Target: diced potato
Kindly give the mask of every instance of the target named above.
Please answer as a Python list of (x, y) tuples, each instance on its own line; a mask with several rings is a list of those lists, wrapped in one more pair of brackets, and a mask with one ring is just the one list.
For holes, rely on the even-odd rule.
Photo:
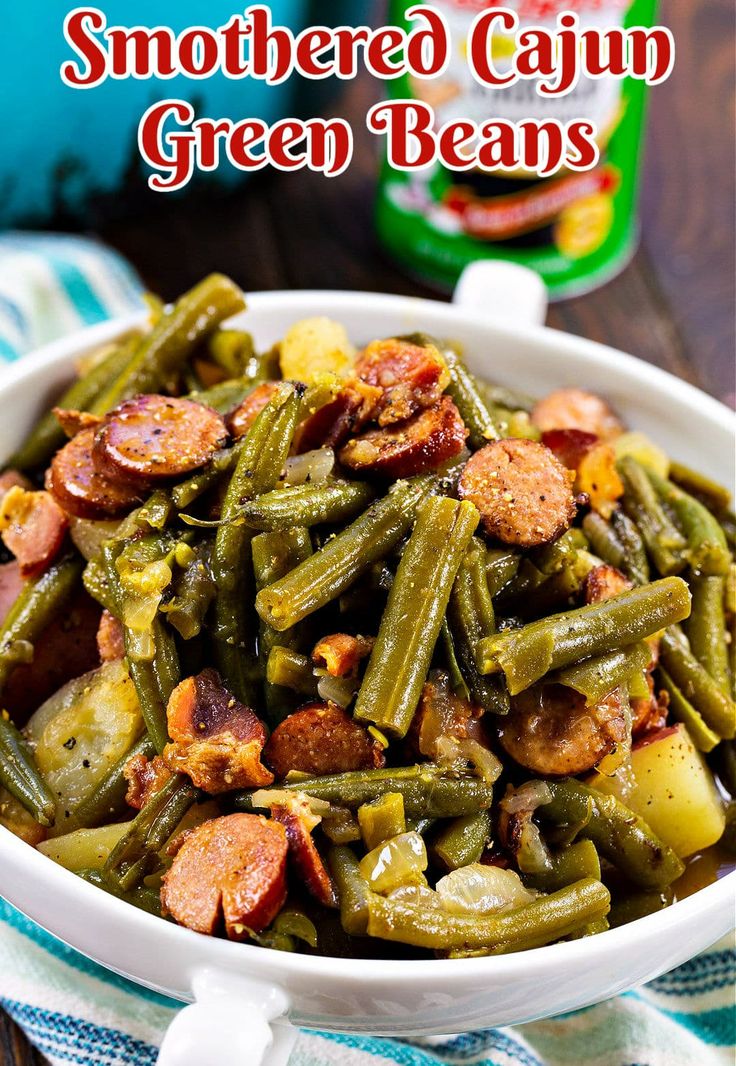
[(712, 845), (721, 837), (725, 824), (724, 805), (703, 756), (695, 747), (684, 726), (680, 724), (671, 729), (661, 731), (658, 737), (632, 751), (629, 776), (599, 777), (589, 783), (601, 791), (614, 794), (647, 822), (655, 833), (681, 857), (689, 856)]
[(301, 381), (310, 384), (320, 374), (331, 373), (344, 378), (354, 366), (355, 351), (342, 324), (325, 317), (316, 317), (299, 321), (288, 330), (280, 345), (280, 367), (284, 379)]
[(57, 798), (56, 834), (64, 833), (73, 826), (73, 811), (94, 789), (113, 764), (129, 750), (143, 730), (143, 722), (134, 686), (122, 661), (115, 660), (70, 682), (43, 704), (29, 721), (26, 731), (34, 750), (37, 764)]
[(621, 434), (613, 443), (617, 460), (627, 455), (631, 456), (663, 477), (668, 477), (669, 471), (669, 459), (666, 453), (645, 434), (638, 431), (632, 431)]
[(592, 508), (606, 519), (610, 517), (619, 499), (623, 494), (624, 488), (615, 466), (616, 459), (613, 445), (603, 443), (595, 446), (584, 456), (579, 465), (575, 487), (578, 491), (588, 494)]
[(76, 872), (85, 869), (101, 869), (115, 846), (132, 824), (128, 822), (88, 829), (80, 829), (38, 844), (38, 850), (66, 869)]

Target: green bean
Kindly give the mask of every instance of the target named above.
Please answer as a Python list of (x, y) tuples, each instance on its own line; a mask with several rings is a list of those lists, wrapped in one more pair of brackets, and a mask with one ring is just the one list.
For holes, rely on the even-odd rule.
[(412, 534), (402, 556), (358, 695), (353, 714), (354, 720), (373, 723), (381, 730), (402, 738), (409, 729), (426, 678), (454, 579), (479, 520), (478, 510), (468, 501), (459, 503), (446, 497), (431, 497), (421, 508)]
[(677, 573), (683, 569), (686, 564), (685, 550), (687, 542), (670, 518), (663, 506), (647, 471), (631, 456), (627, 455), (618, 460), (617, 467), (624, 484), (624, 507), (627, 514), (638, 526), (650, 557), (660, 574), (665, 576)]
[(686, 632), (693, 654), (715, 682), (727, 695), (730, 691), (730, 676), (726, 635), (726, 623), (724, 609), (725, 587), (725, 578), (720, 576), (694, 577), (690, 583), (692, 598), (692, 612), (686, 624)]
[(369, 890), (366, 882), (360, 874), (358, 860), (352, 850), (345, 846), (335, 846), (330, 848), (327, 858), (329, 869), (335, 885), (339, 902), (341, 923), (345, 932), (352, 936), (364, 936), (367, 930), (369, 913)]
[(266, 679), (269, 685), (287, 688), (306, 696), (317, 698), (318, 694), (318, 681), (313, 671), (311, 663), (307, 656), (287, 647), (277, 645), (270, 648), (268, 656), (266, 671)]
[(727, 544), (730, 549), (732, 554), (736, 556), (736, 515), (732, 509), (723, 512), (719, 515), (719, 519)]
[(360, 830), (364, 845), (367, 851), (371, 850), (392, 838), (406, 832), (406, 824), (403, 797), (401, 793), (385, 793), (378, 798), (360, 806), (357, 813)]
[(124, 775), (124, 769), (131, 758), (142, 756), (151, 760), (156, 753), (156, 748), (149, 736), (145, 734), (139, 741), (110, 768), (104, 777), (97, 785), (93, 791), (73, 812), (74, 824), (82, 828), (93, 828), (115, 819), (124, 813), (127, 807), (126, 798), (128, 783)]
[(50, 565), (44, 573), (37, 578), (26, 581), (0, 627), (0, 693), (4, 688), (11, 673), (19, 661), (29, 661), (32, 654), (32, 646), (46, 628), (60, 613), (78, 587), (84, 564), (80, 556), (66, 556)]
[(600, 881), (588, 877), (555, 893), (542, 897), (509, 912), (482, 916), (460, 916), (371, 894), (369, 898), (368, 935), (428, 949), (469, 949), (484, 948), (496, 953), (519, 950), (552, 942), (570, 934), (583, 925), (607, 915), (610, 904), (610, 893)]
[(562, 668), (589, 656), (599, 656), (617, 648), (635, 643), (686, 617), (690, 608), (690, 595), (687, 585), (679, 577), (668, 577), (645, 586), (633, 588), (601, 602), (588, 605), (579, 609), (543, 618), (520, 629), (508, 631), (486, 638), (479, 643), (481, 670), (487, 673), (503, 670), (513, 696), (551, 671)]
[(669, 711), (676, 720), (684, 724), (695, 746), (702, 752), (710, 752), (719, 744), (720, 738), (705, 722), (702, 716), (684, 695), (664, 668), (660, 665), (659, 672), (661, 682), (669, 697)]
[(643, 820), (613, 796), (601, 793), (573, 779), (547, 781), (553, 800), (537, 809), (540, 817), (559, 825), (582, 824), (580, 834), (594, 843), (599, 854), (613, 864), (632, 882), (645, 888), (662, 889), (671, 884), (684, 871), (684, 865), (671, 849), (657, 837)]
[(547, 578), (534, 591), (533, 596), (528, 597), (526, 603), (522, 602), (518, 605), (521, 610), (532, 608), (534, 616), (540, 617), (573, 605), (573, 602), (578, 602), (588, 574), (597, 563), (597, 559), (586, 551), (578, 550), (572, 560), (563, 569)]
[(194, 389), (188, 395), (189, 399), (213, 409), (222, 415), (226, 415), (238, 407), (253, 390), (256, 384), (250, 378), (236, 377), (218, 383), (206, 389)]
[(442, 649), (451, 688), (456, 695), (465, 700), (470, 700), (470, 692), (462, 673), (458, 659), (455, 642), (446, 617), (442, 621), (440, 630), (439, 643)]
[(450, 382), (447, 391), (456, 405), (469, 432), (469, 444), (474, 449), (479, 449), (491, 441), (498, 440), (500, 435), (492, 411), (479, 390), (476, 380), (456, 354), (449, 349), (444, 352), (450, 375)]
[(491, 821), (488, 811), (482, 811), (478, 813), (455, 819), (441, 827), (431, 842), (429, 849), (431, 857), (447, 870), (454, 870), (478, 862), (491, 839)]
[(524, 875), (524, 881), (527, 886), (544, 892), (554, 892), (584, 878), (601, 879), (601, 867), (598, 853), (592, 840), (583, 839), (550, 853), (551, 867), (548, 869)]
[(481, 674), (477, 667), (476, 653), (479, 640), (495, 632), (495, 616), (486, 577), (486, 546), (474, 537), (457, 571), (448, 606), (448, 621), (463, 675), (469, 688), (473, 700), (486, 711), (498, 714), (508, 713), (509, 705), (508, 694), (497, 678), (490, 678)]
[(517, 390), (495, 384), (491, 384), (482, 379), (478, 383), (478, 387), (487, 403), (494, 408), (504, 408), (511, 411), (522, 411), (530, 415), (535, 405), (535, 400), (530, 396)]
[(663, 909), (672, 903), (673, 897), (671, 891), (642, 891), (614, 897), (609, 916), (609, 923), (611, 928), (615, 928)]
[(353, 518), (369, 504), (375, 495), (371, 487), (366, 483), (335, 480), (318, 484), (307, 484), (278, 488), (247, 503), (240, 509), (240, 514), (248, 526), (263, 531), (287, 530), (295, 526), (310, 526), (319, 524), (344, 522)]
[(174, 627), (184, 640), (190, 640), (199, 635), (202, 630), (207, 613), (216, 593), (216, 588), (210, 565), (211, 555), (211, 544), (207, 542), (197, 547), (194, 559), (176, 576), (173, 585), (174, 596), (170, 601), (161, 607), (170, 625)]
[(684, 697), (696, 707), (707, 725), (722, 738), (731, 739), (736, 733), (736, 703), (718, 685), (693, 655), (686, 637), (680, 628), (671, 627), (662, 637), (660, 655), (661, 663), (681, 691)]
[(154, 889), (141, 885), (125, 892), (118, 886), (110, 882), (101, 871), (93, 869), (83, 869), (76, 872), (77, 876), (112, 895), (148, 913), (161, 916), (162, 912), (160, 893)]
[(685, 492), (699, 500), (710, 511), (716, 513), (727, 510), (731, 504), (731, 494), (728, 489), (700, 472), (691, 469), (685, 465), (675, 460), (670, 460), (669, 471), (669, 479)]
[(715, 516), (697, 500), (669, 481), (648, 468), (645, 473), (659, 498), (674, 512), (687, 538), (687, 560), (696, 575), (714, 576), (725, 575), (731, 562), (731, 557), (724, 532)]
[(227, 475), (231, 474), (246, 443), (247, 437), (239, 439), (232, 447), (219, 450), (204, 468), (172, 488), (172, 500), (176, 509), (180, 511), (187, 507), (206, 491), (211, 488)]
[(131, 361), (100, 394), (90, 408), (93, 413), (102, 415), (126, 399), (139, 393), (156, 392), (170, 380), (185, 363), (197, 346), (225, 319), (244, 309), (245, 304), (242, 292), (232, 281), (222, 275), (212, 274), (184, 295), (158, 319), (152, 330), (141, 339)]
[(631, 520), (623, 509), (619, 508), (612, 513), (611, 522), (615, 533), (624, 548), (625, 556), (620, 569), (636, 584), (647, 584), (650, 580), (650, 570), (644, 540), (635, 522)]
[(625, 686), (630, 679), (643, 672), (651, 660), (652, 654), (651, 648), (643, 641), (599, 656), (583, 660), (553, 675), (550, 680), (575, 690), (585, 696), (587, 705), (596, 705), (617, 688)]
[(594, 553), (604, 562), (624, 572), (624, 568), (627, 561), (627, 553), (625, 547), (616, 534), (610, 523), (595, 511), (591, 511), (583, 518), (583, 529), (589, 540)]
[[(404, 807), (407, 818), (425, 817), (440, 818), (457, 817), (476, 813), (489, 807), (492, 800), (492, 786), (476, 777), (456, 774), (445, 770), (434, 764), (422, 764), (412, 766), (350, 772), (308, 779), (282, 786), (337, 805), (355, 809), (388, 792), (400, 792), (404, 799)], [(250, 793), (241, 793), (236, 799), (236, 807), (247, 810), (252, 808)]]
[(258, 365), (260, 361), (254, 352), (254, 345), (252, 335), (245, 331), (225, 328), (221, 327), (213, 332), (208, 339), (207, 350), (211, 359), (226, 372), (229, 378), (244, 376), (252, 380), (263, 376)]
[(260, 414), (245, 438), (246, 444), (240, 454), (222, 506), (223, 524), (218, 528), (212, 558), (212, 574), (217, 588), (212, 629), (216, 662), (226, 684), (238, 699), (251, 705), (257, 701), (257, 680), (254, 676), (255, 650), (255, 618), (251, 618), (251, 544), (253, 533), (238, 517), (241, 505), (247, 500), (271, 490), (277, 482), (289, 450), (299, 415), (300, 389), (285, 382)]
[(521, 557), (517, 554), (506, 549), (489, 549), (486, 558), (486, 576), (490, 594), (493, 599), (506, 587), (519, 569)]
[(137, 886), (157, 861), (157, 854), (176, 829), (181, 820), (195, 801), (198, 794), (197, 790), (186, 775), (177, 774), (152, 796), (135, 818), (127, 832), (116, 845), (107, 860), (104, 869), (104, 875), (113, 887), (128, 891)]
[(6, 712), (0, 712), (0, 782), (36, 820), (41, 826), (52, 827), (55, 819), (55, 802), (53, 794), (37, 768), (30, 746), (9, 718)]
[(413, 524), (418, 506), (434, 485), (431, 475), (395, 484), (384, 497), (372, 504), (364, 514), (330, 540), (318, 551), (284, 578), (260, 591), (256, 598), (256, 608), (262, 619), (278, 631), (283, 631), (338, 597), (375, 562), (386, 557)]

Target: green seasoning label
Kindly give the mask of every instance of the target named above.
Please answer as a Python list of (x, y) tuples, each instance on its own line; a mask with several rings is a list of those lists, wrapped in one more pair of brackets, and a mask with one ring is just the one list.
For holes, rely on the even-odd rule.
[[(479, 258), (506, 259), (539, 271), (553, 296), (569, 295), (603, 283), (625, 265), (636, 243), (636, 199), (646, 90), (642, 81), (582, 77), (570, 93), (561, 97), (540, 97), (532, 81), (522, 81), (502, 90), (482, 86), (473, 78), (464, 54), (468, 31), (478, 13), (492, 5), (483, 0), (434, 0), (433, 7), (445, 16), (452, 35), (453, 51), (444, 75), (429, 82), (403, 78), (392, 85), (395, 98), (418, 98), (433, 106), (438, 125), (463, 117), (481, 122), (493, 117), (516, 121), (526, 118), (569, 120), (586, 117), (596, 123), (602, 160), (594, 170), (580, 173), (562, 172), (543, 180), (526, 172), (453, 172), (439, 165), (432, 169), (406, 173), (384, 167), (378, 196), (377, 225), (383, 243), (411, 272), (443, 287), (452, 287), (466, 264)], [(505, 0), (504, 6), (517, 12), (521, 24), (553, 28), (559, 11), (575, 9), (583, 27), (653, 25), (657, 0)], [(514, 39), (495, 36), (493, 61), (500, 74), (510, 65)], [(393, 0), (392, 22), (405, 25), (404, 13), (412, 4)]]

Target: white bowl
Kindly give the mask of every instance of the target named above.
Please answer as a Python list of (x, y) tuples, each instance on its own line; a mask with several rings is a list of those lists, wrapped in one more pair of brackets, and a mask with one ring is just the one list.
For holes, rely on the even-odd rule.
[[(593, 937), (505, 956), (459, 960), (385, 961), (320, 958), (277, 952), (202, 936), (142, 912), (96, 889), (0, 828), (0, 893), (39, 925), (102, 965), (143, 985), (194, 1005), (179, 1015), (166, 1038), (159, 1061), (167, 1066), (225, 1066), (229, 1063), (285, 1063), (296, 1026), (385, 1035), (427, 1035), (514, 1024), (579, 1008), (625, 991), (676, 966), (715, 942), (734, 925), (736, 872), (659, 913)], [(238, 322), (254, 333), (259, 348), (270, 345), (300, 318), (322, 313), (342, 321), (355, 341), (420, 330), (461, 341), (470, 367), (491, 380), (536, 394), (564, 385), (579, 385), (605, 394), (633, 428), (644, 429), (673, 456), (731, 485), (734, 473), (734, 418), (728, 409), (686, 383), (618, 351), (528, 322), (543, 317), (543, 300), (534, 278), (487, 266), (467, 277), (459, 289), (462, 306), (393, 296), (343, 292), (276, 292), (251, 295), (247, 314)], [(51, 345), (1, 373), (0, 459), (7, 457), (69, 377), (74, 360), (101, 343), (112, 340), (137, 322), (136, 318), (97, 327)]]

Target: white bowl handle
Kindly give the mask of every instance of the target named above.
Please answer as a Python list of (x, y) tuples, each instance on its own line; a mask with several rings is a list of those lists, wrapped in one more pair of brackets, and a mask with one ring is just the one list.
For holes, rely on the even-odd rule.
[(278, 987), (240, 975), (203, 968), (194, 974), (192, 980), (193, 1003), (181, 1010), (165, 1033), (156, 1066), (286, 1066), (298, 1033), (285, 1017), (290, 1005), (286, 994)]
[(548, 304), (548, 294), (540, 275), (525, 267), (500, 260), (481, 259), (472, 263), (465, 268), (454, 290), (453, 303), (490, 319), (520, 325), (543, 325), (545, 320)]

